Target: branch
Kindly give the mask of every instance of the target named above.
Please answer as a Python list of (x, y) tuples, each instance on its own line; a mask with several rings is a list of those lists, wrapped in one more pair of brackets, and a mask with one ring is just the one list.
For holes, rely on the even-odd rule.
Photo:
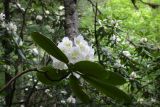
[(151, 8), (155, 9), (159, 7), (160, 7), (160, 5), (155, 3), (144, 2), (143, 0), (139, 0), (140, 2), (151, 7)]
[(100, 15), (101, 13), (101, 11), (97, 8), (96, 4), (94, 4), (92, 0), (88, 0), (88, 2), (93, 6), (91, 7), (95, 7), (95, 11), (97, 11)]
[(19, 73), (14, 77), (6, 84), (0, 89), (0, 93), (2, 93), (8, 86), (12, 84), (12, 82), (13, 82), (18, 78), (24, 74), (29, 73), (27, 72), (38, 71), (37, 68), (31, 68), (33, 69), (29, 69), (25, 71)]
[(97, 31), (97, 19), (98, 9), (97, 4), (96, 2), (96, 6), (94, 20), (94, 31), (95, 41), (97, 52), (99, 63), (101, 64), (100, 56), (100, 52), (99, 49), (100, 49), (98, 40)]
[(22, 26), (21, 25), (20, 36), (23, 41), (23, 34), (24, 36), (23, 32), (25, 28), (26, 24), (26, 17), (27, 11), (29, 8), (30, 5), (31, 7), (32, 0), (30, 0), (28, 3), (26, 8), (23, 14), (22, 13), (23, 17)]
[(26, 99), (25, 103), (25, 107), (29, 107), (30, 103), (30, 99), (35, 90), (35, 88), (36, 86), (38, 82), (39, 81), (35, 82), (31, 90), (30, 91), (30, 92)]

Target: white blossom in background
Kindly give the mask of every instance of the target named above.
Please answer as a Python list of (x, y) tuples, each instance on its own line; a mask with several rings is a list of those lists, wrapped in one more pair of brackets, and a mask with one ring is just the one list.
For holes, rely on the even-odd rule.
[(24, 105), (20, 105), (20, 107), (26, 107)]
[(50, 25), (46, 25), (45, 27), (50, 33), (54, 33), (56, 31), (49, 26)]
[(53, 97), (49, 89), (46, 89), (45, 92), (49, 97)]
[(151, 98), (151, 102), (155, 103), (156, 101), (156, 99), (155, 98)]
[(49, 10), (46, 10), (45, 12), (47, 15), (50, 14)]
[(144, 100), (143, 98), (139, 98), (137, 101), (141, 104), (145, 101)]
[(59, 101), (63, 104), (65, 104), (67, 102), (64, 100)]
[(58, 6), (60, 7), (57, 9), (62, 10), (64, 9), (64, 6)]
[(59, 93), (66, 95), (67, 94), (66, 90), (63, 90)]
[(67, 100), (68, 104), (69, 103), (75, 104), (76, 103), (76, 99), (72, 96), (70, 96)]
[(25, 91), (28, 91), (28, 88), (25, 88)]
[(39, 52), (37, 48), (33, 48), (32, 51), (32, 52), (35, 56), (39, 54)]
[(26, 11), (25, 10), (21, 5), (20, 3), (15, 3), (17, 4), (12, 4), (11, 6), (17, 9), (21, 9), (22, 11)]
[(110, 37), (110, 40), (112, 44), (120, 42), (121, 40), (118, 36), (114, 35)]
[(22, 4), (17, 3), (18, 9), (19, 7), (22, 11), (26, 11), (25, 10), (21, 5)]
[[(69, 63), (75, 64), (77, 62), (85, 60), (93, 61), (94, 59), (94, 49), (90, 46), (88, 45), (87, 41), (84, 40), (83, 36), (80, 35), (76, 37), (75, 36), (74, 41), (69, 40), (69, 38), (67, 37), (65, 37), (61, 40), (63, 41), (58, 43), (58, 48), (61, 49), (62, 52), (65, 53), (65, 54), (69, 60)], [(53, 62), (53, 66), (58, 69), (67, 69), (67, 66), (62, 62), (58, 60), (53, 57), (52, 56)]]
[(122, 54), (127, 57), (130, 58), (131, 56), (130, 52), (128, 51), (123, 51)]
[(6, 24), (6, 27), (9, 33), (16, 33), (17, 29), (17, 27), (14, 23), (10, 22), (11, 23)]
[(39, 86), (35, 86), (36, 89), (39, 89)]
[(102, 48), (102, 50), (103, 54), (108, 55), (106, 56), (110, 57), (112, 56), (112, 52), (110, 48), (109, 47), (106, 47)]
[(136, 72), (132, 72), (130, 75), (130, 79), (133, 80), (136, 78), (137, 78), (137, 76)]
[(51, 91), (49, 89), (45, 89), (45, 93), (47, 93)]
[(36, 21), (37, 20), (41, 21), (43, 18), (41, 15), (37, 15), (36, 17)]
[(146, 38), (141, 38), (140, 41), (141, 43), (145, 43), (149, 40)]
[(2, 13), (0, 15), (0, 21), (4, 21), (5, 17), (5, 15), (6, 14)]
[(116, 60), (113, 66), (116, 68), (120, 68), (125, 66), (123, 65), (122, 65), (120, 60)]
[(34, 49), (28, 49), (30, 53), (31, 53), (35, 56), (39, 55), (39, 52), (37, 48), (32, 48)]
[(1, 27), (3, 28), (6, 28), (6, 24), (7, 25), (4, 21), (1, 23)]

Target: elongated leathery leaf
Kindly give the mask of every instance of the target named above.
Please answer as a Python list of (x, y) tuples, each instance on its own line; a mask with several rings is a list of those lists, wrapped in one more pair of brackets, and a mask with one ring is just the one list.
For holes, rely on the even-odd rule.
[(107, 71), (107, 75), (108, 75), (106, 78), (102, 79), (104, 81), (112, 85), (121, 85), (125, 83), (126, 83), (126, 81), (120, 74), (113, 72)]
[(89, 103), (90, 101), (89, 97), (84, 93), (81, 86), (80, 87), (80, 82), (79, 81), (75, 76), (71, 75), (70, 78), (70, 85), (74, 93), (81, 101), (85, 103)]
[(32, 36), (32, 38), (36, 43), (37, 44), (42, 48), (48, 53), (59, 60), (65, 63), (68, 63), (69, 61), (65, 54), (49, 39), (41, 34), (37, 32), (33, 32), (31, 36)]
[(81, 62), (76, 62), (78, 63), (74, 64), (74, 71), (77, 71), (83, 74), (95, 77), (99, 79), (100, 79), (100, 80), (113, 85), (121, 85), (125, 83), (126, 81), (122, 76), (116, 73), (108, 71), (104, 71), (106, 70), (99, 64), (94, 62), (86, 61), (79, 61)]
[(93, 86), (98, 89), (109, 97), (110, 97), (114, 99), (119, 102), (130, 103), (130, 97), (125, 93), (116, 87), (114, 86), (99, 80), (100, 79), (93, 78), (95, 77), (87, 76), (82, 76), (83, 78)]
[(79, 71), (80, 73), (92, 76), (100, 78), (102, 78), (107, 75), (103, 67), (99, 64), (94, 62), (88, 61), (81, 61), (74, 64), (74, 71)]

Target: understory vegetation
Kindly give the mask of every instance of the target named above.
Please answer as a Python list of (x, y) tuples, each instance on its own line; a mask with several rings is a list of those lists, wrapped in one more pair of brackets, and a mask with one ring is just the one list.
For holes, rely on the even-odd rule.
[(67, 0), (3, 0), (0, 3), (0, 107), (84, 107), (160, 107), (160, 0)]

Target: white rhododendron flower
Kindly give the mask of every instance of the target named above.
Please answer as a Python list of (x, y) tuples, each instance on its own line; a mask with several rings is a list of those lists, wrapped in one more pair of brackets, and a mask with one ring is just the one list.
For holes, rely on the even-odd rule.
[(47, 15), (50, 14), (49, 10), (46, 10), (45, 12)]
[(65, 104), (67, 102), (64, 100), (59, 101), (63, 104)]
[(67, 93), (67, 91), (65, 90), (63, 90), (59, 93), (66, 95)]
[[(65, 37), (61, 40), (63, 41), (58, 43), (58, 47), (64, 54), (65, 52), (65, 54), (69, 60), (70, 61), (68, 62), (73, 64), (80, 61), (86, 60), (93, 61), (94, 59), (94, 49), (90, 46), (88, 45), (87, 41), (84, 40), (83, 36), (80, 35), (76, 37), (75, 36), (74, 41), (72, 41), (67, 37)], [(53, 61), (53, 66), (58, 69), (67, 69), (67, 66), (62, 62), (52, 57)]]
[(63, 10), (64, 8), (64, 6), (59, 6), (59, 10)]
[(112, 43), (117, 43), (121, 41), (121, 40), (118, 36), (114, 35), (110, 37), (111, 44)]
[(136, 72), (132, 72), (130, 75), (130, 79), (133, 80), (136, 78), (137, 78), (137, 76)]
[(39, 52), (37, 48), (33, 48), (32, 51), (32, 52), (35, 56), (39, 54)]
[(5, 18), (5, 14), (1, 13), (0, 16), (0, 21), (3, 21)]
[(17, 30), (17, 26), (11, 22), (7, 24), (6, 23), (6, 27), (10, 34), (11, 33), (15, 33)]
[(17, 3), (18, 9), (19, 7), (22, 11), (26, 11), (25, 10), (21, 5), (22, 4)]
[(124, 51), (122, 52), (124, 56), (129, 57), (127, 58), (131, 57), (131, 55), (129, 51)]
[(144, 43), (148, 41), (147, 38), (141, 38), (140, 41), (142, 43)]
[(1, 24), (2, 29), (3, 28), (6, 28), (7, 26), (7, 24), (3, 21)]
[(151, 98), (151, 102), (155, 103), (156, 101), (156, 99), (155, 98)]
[(144, 100), (143, 98), (139, 98), (137, 101), (141, 104), (145, 101)]
[(75, 104), (76, 103), (76, 99), (72, 96), (70, 96), (67, 100), (68, 104), (69, 103)]
[(114, 67), (117, 68), (124, 67), (124, 65), (122, 65), (120, 60), (116, 60), (114, 64)]
[(40, 21), (44, 18), (40, 15), (37, 15), (36, 18), (36, 20), (40, 20)]

